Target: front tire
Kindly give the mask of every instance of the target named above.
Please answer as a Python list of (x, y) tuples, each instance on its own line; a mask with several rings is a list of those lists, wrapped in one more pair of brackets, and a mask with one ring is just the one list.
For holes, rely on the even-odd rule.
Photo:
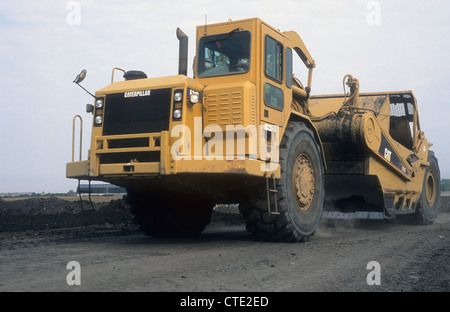
[(248, 231), (261, 238), (288, 241), (305, 241), (313, 234), (320, 220), (324, 198), (324, 169), (319, 146), (315, 140), (312, 132), (304, 123), (294, 122), (288, 124), (282, 141), (280, 145), (280, 157), (281, 175), (277, 185), (277, 203), (280, 215), (270, 215), (268, 211), (267, 196), (262, 185), (257, 196), (253, 196), (250, 200), (239, 206), (246, 222)]

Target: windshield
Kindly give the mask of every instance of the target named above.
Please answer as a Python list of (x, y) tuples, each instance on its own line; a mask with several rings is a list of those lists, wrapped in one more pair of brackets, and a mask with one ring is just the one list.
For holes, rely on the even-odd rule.
[(233, 32), (218, 35), (206, 36), (200, 39), (199, 48), (198, 73), (198, 77), (207, 77), (223, 75), (236, 74), (244, 73), (248, 71), (250, 66), (250, 32), (246, 31), (238, 31), (234, 30)]

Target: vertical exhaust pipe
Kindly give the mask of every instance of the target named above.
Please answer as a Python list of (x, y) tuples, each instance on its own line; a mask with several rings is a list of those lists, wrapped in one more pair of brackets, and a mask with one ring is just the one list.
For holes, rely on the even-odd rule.
[(188, 57), (188, 37), (178, 26), (176, 33), (177, 37), (179, 41), (179, 65), (178, 74), (187, 76), (187, 71), (188, 65), (187, 67)]

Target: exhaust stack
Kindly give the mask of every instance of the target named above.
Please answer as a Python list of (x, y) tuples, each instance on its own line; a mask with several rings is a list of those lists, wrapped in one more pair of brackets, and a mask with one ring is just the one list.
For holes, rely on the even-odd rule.
[(188, 37), (178, 26), (176, 33), (177, 37), (180, 42), (179, 43), (179, 65), (178, 74), (187, 76), (187, 72), (188, 46)]

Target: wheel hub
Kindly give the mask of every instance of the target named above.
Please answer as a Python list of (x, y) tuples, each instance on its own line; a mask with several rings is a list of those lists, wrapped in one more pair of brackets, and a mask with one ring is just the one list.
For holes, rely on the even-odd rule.
[(305, 211), (309, 209), (311, 205), (315, 191), (314, 186), (315, 179), (314, 178), (314, 171), (310, 160), (305, 154), (300, 154), (297, 158), (294, 165), (293, 176), (293, 184), (294, 192), (297, 203), (300, 210)]
[(436, 182), (432, 173), (430, 171), (427, 175), (425, 185), (425, 193), (427, 202), (429, 206), (432, 206), (434, 203), (436, 196), (435, 192), (436, 184), (435, 185)]

